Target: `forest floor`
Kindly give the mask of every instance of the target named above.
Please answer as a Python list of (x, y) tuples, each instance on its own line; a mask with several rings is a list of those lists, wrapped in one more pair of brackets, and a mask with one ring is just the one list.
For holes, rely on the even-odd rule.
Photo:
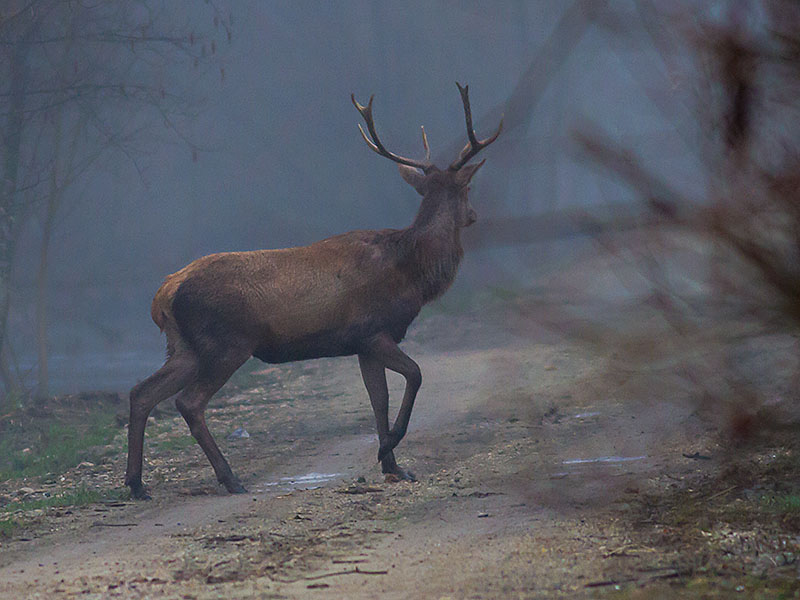
[[(78, 464), (60, 471), (0, 480), (0, 598), (580, 598), (799, 598), (798, 557), (800, 550), (800, 455), (796, 432), (788, 428), (760, 438), (756, 427), (742, 427), (749, 437), (730, 442), (722, 407), (699, 406), (696, 389), (664, 354), (657, 326), (648, 343), (633, 348), (637, 361), (612, 346), (568, 335), (570, 323), (528, 319), (533, 307), (518, 305), (516, 311), (484, 311), (455, 315), (428, 313), (413, 328), (403, 347), (422, 367), (423, 383), (408, 434), (396, 450), (398, 461), (417, 475), (419, 482), (385, 482), (376, 460), (377, 442), (370, 408), (354, 357), (272, 366), (250, 362), (212, 402), (207, 414), (211, 430), (249, 493), (229, 496), (216, 482), (206, 460), (173, 407), (162, 405), (148, 423), (144, 476), (154, 500), (134, 503), (120, 487), (124, 472), (126, 403), (113, 395), (58, 400), (62, 424), (87, 420), (87, 410), (119, 415), (111, 435)], [(77, 490), (96, 494), (89, 503), (51, 502)], [(389, 377), (394, 406), (403, 383), (399, 377)], [(717, 351), (708, 347), (694, 349), (699, 358)], [(242, 427), (250, 437), (230, 435)]]

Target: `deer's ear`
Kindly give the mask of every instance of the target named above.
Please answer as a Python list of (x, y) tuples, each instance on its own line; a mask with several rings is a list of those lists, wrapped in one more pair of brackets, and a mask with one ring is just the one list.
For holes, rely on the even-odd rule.
[(426, 177), (419, 169), (401, 164), (398, 164), (398, 169), (403, 179), (416, 190), (419, 194), (424, 196), (424, 186)]
[(472, 178), (475, 174), (485, 162), (485, 159), (477, 163), (463, 166), (457, 173), (456, 178), (458, 184), (462, 186), (466, 186), (470, 182)]

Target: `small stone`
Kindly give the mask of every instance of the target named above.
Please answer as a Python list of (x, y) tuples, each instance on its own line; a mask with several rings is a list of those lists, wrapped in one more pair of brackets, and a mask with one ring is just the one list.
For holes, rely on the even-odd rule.
[(250, 435), (244, 427), (238, 427), (230, 434), (226, 437), (230, 440), (239, 439), (245, 439), (250, 437)]

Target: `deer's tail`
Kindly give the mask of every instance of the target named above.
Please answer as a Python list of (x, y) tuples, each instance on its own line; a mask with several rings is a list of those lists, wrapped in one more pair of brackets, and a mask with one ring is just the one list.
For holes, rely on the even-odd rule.
[(181, 281), (174, 274), (167, 277), (162, 285), (155, 294), (151, 306), (151, 316), (153, 320), (162, 332), (169, 329), (174, 329), (169, 325), (175, 325), (175, 320), (172, 311), (172, 304), (175, 293)]

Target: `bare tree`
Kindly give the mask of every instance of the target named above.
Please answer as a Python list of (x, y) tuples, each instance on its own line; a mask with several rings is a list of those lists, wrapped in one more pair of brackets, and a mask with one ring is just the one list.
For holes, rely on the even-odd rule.
[[(139, 168), (137, 160), (152, 144), (152, 125), (163, 123), (172, 135), (178, 135), (194, 154), (198, 148), (185, 134), (183, 125), (196, 105), (185, 90), (190, 71), (217, 55), (218, 38), (231, 41), (231, 18), (212, 2), (199, 3), (199, 28), (213, 32), (205, 36), (195, 33), (191, 22), (177, 12), (176, 5), (162, 0), (142, 0), (122, 3), (106, 0), (86, 4), (67, 0), (19, 0), (0, 10), (0, 99), (0, 156), (3, 171), (0, 180), (0, 378), (7, 393), (21, 385), (8, 360), (10, 345), (7, 329), (15, 250), (23, 222), (37, 216), (41, 227), (41, 250), (37, 276), (38, 395), (46, 395), (48, 390), (47, 347), (47, 274), (50, 262), (50, 241), (71, 186), (106, 157), (121, 154)], [(185, 64), (187, 73), (174, 72)], [(224, 69), (220, 66), (220, 79), (224, 78)]]

